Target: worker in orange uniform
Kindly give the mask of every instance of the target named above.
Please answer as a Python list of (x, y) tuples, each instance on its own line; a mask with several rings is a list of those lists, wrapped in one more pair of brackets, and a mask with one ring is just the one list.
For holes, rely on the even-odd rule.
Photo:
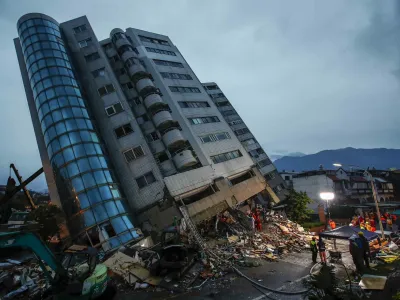
[(336, 228), (336, 224), (333, 220), (329, 220), (329, 224), (332, 230)]
[(255, 223), (255, 224), (257, 231), (261, 232), (262, 230), (262, 226), (261, 221), (260, 212), (257, 210), (254, 215)]

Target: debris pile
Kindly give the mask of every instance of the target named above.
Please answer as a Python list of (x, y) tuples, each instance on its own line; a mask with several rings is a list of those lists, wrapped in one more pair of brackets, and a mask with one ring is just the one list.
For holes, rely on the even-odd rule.
[(35, 260), (31, 259), (23, 262), (11, 259), (7, 259), (0, 263), (0, 286), (1, 284), (0, 295), (0, 299), (16, 299), (20, 298), (29, 299), (35, 298), (39, 294), (44, 292), (48, 287), (44, 274), (42, 270)]
[[(262, 259), (270, 261), (276, 261), (280, 255), (286, 254), (292, 252), (300, 252), (304, 249), (309, 247), (309, 243), (312, 237), (311, 233), (305, 232), (301, 226), (277, 214), (272, 214), (266, 215), (264, 219), (263, 230), (258, 232), (249, 229), (248, 222), (245, 214), (237, 211), (233, 212), (238, 216), (234, 217), (231, 211), (226, 211), (223, 215), (217, 216), (218, 220), (210, 220), (199, 225), (200, 231), (207, 241), (207, 245), (211, 248), (213, 252), (224, 260), (229, 261), (245, 266), (256, 266), (261, 265), (253, 259)], [(216, 230), (211, 230), (213, 226)]]

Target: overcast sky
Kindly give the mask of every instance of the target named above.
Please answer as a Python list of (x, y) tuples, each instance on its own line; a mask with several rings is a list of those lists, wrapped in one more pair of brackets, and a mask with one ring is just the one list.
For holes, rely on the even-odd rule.
[[(86, 14), (99, 40), (108, 37), (111, 29), (132, 27), (168, 35), (180, 50), (201, 81), (216, 81), (268, 153), (295, 152), (315, 153), (321, 150), (347, 147), (366, 148), (383, 147), (400, 149), (400, 88), (400, 7), (397, 1), (317, 1), (265, 1), (220, 0), (172, 1), (112, 1), (96, 0), (30, 1), (0, 0), (0, 87), (1, 91), (0, 104), (0, 185), (6, 182), (9, 162), (15, 162), (25, 178), (38, 169), (41, 165), (12, 39), (17, 36), (16, 23), (19, 17), (30, 12), (46, 13), (61, 23)], [(31, 184), (30, 188), (44, 188), (44, 182), (43, 178)]]

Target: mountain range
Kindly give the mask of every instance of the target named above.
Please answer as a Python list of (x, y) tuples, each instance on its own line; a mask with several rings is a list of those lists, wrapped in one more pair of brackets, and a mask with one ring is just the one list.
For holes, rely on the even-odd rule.
[(279, 171), (298, 171), (317, 170), (321, 164), (326, 169), (334, 169), (333, 163), (341, 163), (347, 170), (349, 165), (356, 166), (363, 168), (373, 168), (382, 170), (386, 170), (392, 168), (400, 169), (400, 149), (388, 149), (384, 148), (364, 149), (358, 149), (349, 147), (347, 148), (332, 150), (324, 150), (317, 153), (301, 156), (285, 156), (274, 161), (275, 165)]

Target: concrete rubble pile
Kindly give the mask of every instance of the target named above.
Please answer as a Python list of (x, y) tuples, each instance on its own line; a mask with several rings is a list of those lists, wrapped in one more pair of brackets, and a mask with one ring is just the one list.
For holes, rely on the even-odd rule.
[(8, 259), (0, 263), (0, 299), (31, 299), (36, 297), (39, 293), (43, 293), (48, 287), (44, 273), (37, 262), (33, 259), (22, 262), (16, 260)]
[[(309, 248), (309, 243), (313, 235), (309, 232), (305, 232), (301, 226), (276, 214), (270, 214), (265, 216), (262, 231), (256, 232), (249, 230), (248, 221), (243, 218), (243, 213), (235, 211), (237, 217), (234, 217), (232, 211), (223, 214), (218, 221), (212, 220), (199, 225), (200, 231), (214, 253), (226, 261), (230, 261), (237, 264), (247, 266), (257, 266), (257, 263), (247, 263), (247, 258), (254, 259), (262, 259), (270, 261), (275, 261), (282, 255), (292, 252), (299, 252), (306, 248)], [(212, 231), (213, 226), (217, 230)]]

